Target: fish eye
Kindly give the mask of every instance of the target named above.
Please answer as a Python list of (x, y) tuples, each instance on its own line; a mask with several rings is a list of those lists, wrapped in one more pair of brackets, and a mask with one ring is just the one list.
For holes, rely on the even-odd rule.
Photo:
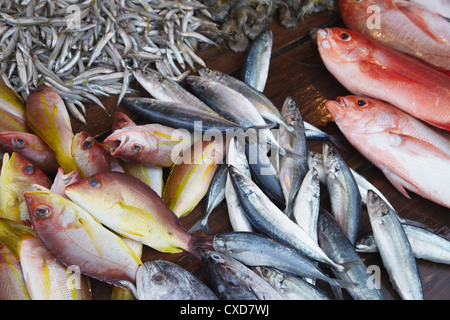
[(45, 219), (51, 216), (51, 208), (45, 205), (38, 205), (34, 211), (34, 212), (37, 217), (41, 219)]
[(262, 270), (262, 274), (267, 277), (271, 275), (271, 270), (268, 268), (263, 268)]
[(26, 164), (23, 168), (25, 174), (29, 174), (30, 175), (34, 173), (35, 172), (35, 168), (34, 166), (30, 164)]
[(23, 149), (25, 146), (25, 142), (22, 138), (18, 137), (14, 137), (13, 139), (12, 137), (11, 143), (15, 148), (19, 149)]
[(157, 273), (153, 275), (153, 280), (158, 283), (163, 283), (161, 282), (165, 281), (165, 277), (164, 274), (160, 273)]
[(363, 0), (354, 0), (355, 3), (359, 3), (363, 2)]
[(342, 32), (340, 36), (342, 40), (346, 41), (350, 41), (351, 39), (351, 37), (349, 33), (346, 32)]
[(221, 260), (221, 256), (217, 254), (212, 254), (211, 257), (212, 259), (217, 260)]
[(83, 143), (82, 147), (84, 148), (82, 149), (88, 149), (93, 146), (94, 142), (94, 139), (92, 137), (88, 137)]
[(96, 179), (98, 178), (92, 178), (94, 179), (90, 179), (88, 183), (89, 183), (90, 186), (95, 188), (97, 187), (101, 187), (101, 183), (100, 180)]
[(138, 152), (136, 153), (140, 153), (143, 149), (143, 148), (142, 146), (138, 144), (134, 144), (132, 147), (132, 150)]
[(358, 99), (357, 102), (358, 106), (362, 107), (364, 106), (368, 106), (369, 103), (365, 100), (361, 99)]
[(123, 116), (121, 119), (120, 117), (120, 122), (127, 123), (127, 121)]

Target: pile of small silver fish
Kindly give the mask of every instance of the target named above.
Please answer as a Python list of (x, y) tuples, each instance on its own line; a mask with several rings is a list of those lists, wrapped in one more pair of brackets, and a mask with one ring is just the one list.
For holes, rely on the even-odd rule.
[[(116, 112), (111, 134), (100, 143), (87, 132), (73, 133), (63, 97), (44, 83), (31, 93), (24, 106), (14, 99), (15, 93), (4, 89), (0, 98), (10, 104), (2, 104), (2, 111), (12, 117), (0, 124), (24, 129), (0, 132), (0, 147), (4, 152), (0, 178), (0, 299), (92, 299), (88, 279), (93, 278), (113, 286), (112, 299), (169, 300), (321, 300), (344, 299), (344, 290), (355, 300), (383, 300), (379, 284), (373, 283), (367, 267), (358, 252), (379, 252), (394, 287), (403, 299), (424, 299), (416, 262), (418, 258), (450, 264), (450, 241), (412, 221), (402, 219), (381, 192), (362, 176), (348, 167), (335, 146), (340, 142), (303, 120), (299, 105), (289, 96), (280, 110), (262, 93), (268, 72), (245, 72), (256, 64), (267, 65), (272, 45), (254, 43), (255, 47), (266, 49), (250, 51), (244, 69), (245, 81), (206, 67), (198, 70), (198, 75), (187, 75), (178, 81), (153, 69), (132, 68), (131, 73), (151, 97), (124, 97), (120, 103), (139, 117), (137, 123), (124, 113)], [(207, 279), (205, 283), (177, 264), (165, 261), (142, 261), (144, 247), (167, 253), (185, 252), (200, 260)], [(207, 222), (221, 203), (226, 205), (232, 231), (212, 235)], [(188, 231), (182, 224), (182, 218), (191, 213), (203, 201), (207, 202), (204, 216)], [(363, 206), (367, 207), (373, 233), (362, 239), (361, 230)], [(307, 142), (313, 139), (323, 139), (323, 152), (312, 152)], [(330, 200), (330, 213), (320, 205), (325, 196)], [(270, 32), (254, 41), (270, 41)], [(170, 169), (169, 176), (164, 180), (164, 168)], [(43, 166), (57, 162), (56, 166)]]
[(78, 1), (17, 0), (13, 1), (1, 1), (0, 6), (0, 61), (0, 71), (3, 80), (26, 100), (31, 92), (42, 82), (50, 86), (64, 98), (71, 113), (82, 122), (84, 119), (86, 102), (104, 107), (98, 97), (119, 95), (119, 100), (126, 93), (130, 92), (129, 85), (132, 80), (131, 68), (144, 69), (150, 65), (165, 75), (178, 78), (188, 66), (194, 70), (196, 65), (204, 66), (204, 62), (195, 52), (203, 45), (217, 45), (211, 38), (223, 35), (212, 20), (206, 6), (196, 1), (140, 1), (136, 0), (106, 1)]

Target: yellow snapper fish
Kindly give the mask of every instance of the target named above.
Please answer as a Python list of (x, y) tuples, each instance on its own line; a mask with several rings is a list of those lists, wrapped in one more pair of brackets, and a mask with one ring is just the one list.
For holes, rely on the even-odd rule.
[(196, 242), (196, 237), (187, 233), (177, 216), (172, 212), (157, 193), (145, 183), (134, 177), (124, 173), (112, 171), (106, 171), (86, 178), (67, 187), (66, 194), (70, 199), (90, 213), (104, 225), (110, 229), (123, 236), (139, 242), (161, 252), (176, 252), (187, 251), (200, 258)]
[(2, 81), (0, 79), (0, 131), (9, 131), (32, 132), (31, 128), (27, 124), (25, 116), (25, 106), (23, 101), (16, 92)]
[(80, 272), (88, 276), (114, 285), (123, 287), (121, 281), (129, 281), (134, 283), (137, 270), (141, 263), (140, 259), (130, 247), (118, 236), (103, 226), (86, 211), (71, 201), (47, 189), (39, 187), (37, 191), (28, 192), (24, 194), (33, 228), (40, 239), (52, 254), (62, 263), (66, 266), (74, 265), (79, 267)]
[(24, 193), (31, 190), (35, 184), (50, 188), (52, 182), (46, 174), (28, 160), (19, 154), (14, 152), (11, 156), (11, 158), (7, 152), (3, 157), (3, 164), (0, 173), (0, 210), (2, 214), (1, 216), (8, 219), (19, 222), (28, 220), (28, 213), (23, 196)]
[(0, 300), (30, 300), (25, 284), (22, 269), (19, 260), (5, 247), (0, 245)]
[(64, 174), (63, 170), (60, 166), (56, 175), (50, 188), (50, 190), (68, 199), (68, 198), (65, 194), (65, 188), (72, 183), (73, 183), (82, 179), (82, 178), (78, 170), (74, 170), (68, 174)]
[(172, 168), (169, 176), (166, 182), (163, 194), (163, 198), (170, 209), (180, 218), (185, 216), (191, 212), (203, 198), (207, 193), (215, 172), (223, 157), (223, 150), (222, 146), (214, 141), (198, 141), (191, 149), (191, 154), (188, 161), (176, 164)]
[(53, 150), (60, 165), (66, 173), (79, 169), (71, 154), (71, 148), (74, 137), (68, 111), (60, 95), (46, 85), (40, 85), (29, 97), (26, 103), (25, 115), (27, 122), (36, 134), (42, 138)]
[(0, 243), (6, 247), (20, 262), (27, 292), (31, 300), (92, 300), (88, 278), (79, 273), (76, 266), (66, 267), (55, 258), (36, 235), (32, 228), (11, 220), (0, 218)]

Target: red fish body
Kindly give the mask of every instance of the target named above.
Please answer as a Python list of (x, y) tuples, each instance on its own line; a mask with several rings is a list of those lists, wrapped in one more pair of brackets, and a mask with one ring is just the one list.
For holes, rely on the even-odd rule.
[(450, 70), (450, 22), (438, 14), (427, 10), (411, 2), (398, 0), (365, 0), (361, 1), (347, 0), (340, 0), (340, 6), (341, 14), (347, 28), (360, 32), (384, 44), (389, 47), (416, 57), (439, 68)]
[(450, 77), (406, 55), (388, 48), (355, 31), (341, 28), (330, 28), (317, 31), (317, 39), (320, 53), (323, 61), (328, 70), (334, 75), (341, 84), (354, 94), (367, 96), (388, 102), (417, 118), (442, 129), (450, 130)]
[(372, 98), (354, 96), (338, 97), (337, 101), (327, 101), (326, 106), (344, 135), (356, 149), (381, 170), (392, 184), (403, 194), (408, 197), (405, 188), (425, 198), (450, 208), (450, 135), (420, 121), (387, 103)]

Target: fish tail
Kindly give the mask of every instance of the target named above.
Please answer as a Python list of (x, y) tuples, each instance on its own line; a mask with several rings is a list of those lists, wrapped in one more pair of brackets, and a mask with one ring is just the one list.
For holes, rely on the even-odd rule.
[(211, 232), (209, 226), (208, 219), (202, 219), (198, 221), (187, 231), (189, 234), (193, 234), (196, 232), (201, 230), (202, 231), (209, 236), (211, 235)]
[(197, 237), (193, 236), (191, 240), (189, 241), (188, 246), (188, 251), (195, 256), (200, 259), (201, 259), (201, 251), (204, 250), (209, 250), (213, 251), (215, 250), (213, 244), (214, 236), (209, 236)]

